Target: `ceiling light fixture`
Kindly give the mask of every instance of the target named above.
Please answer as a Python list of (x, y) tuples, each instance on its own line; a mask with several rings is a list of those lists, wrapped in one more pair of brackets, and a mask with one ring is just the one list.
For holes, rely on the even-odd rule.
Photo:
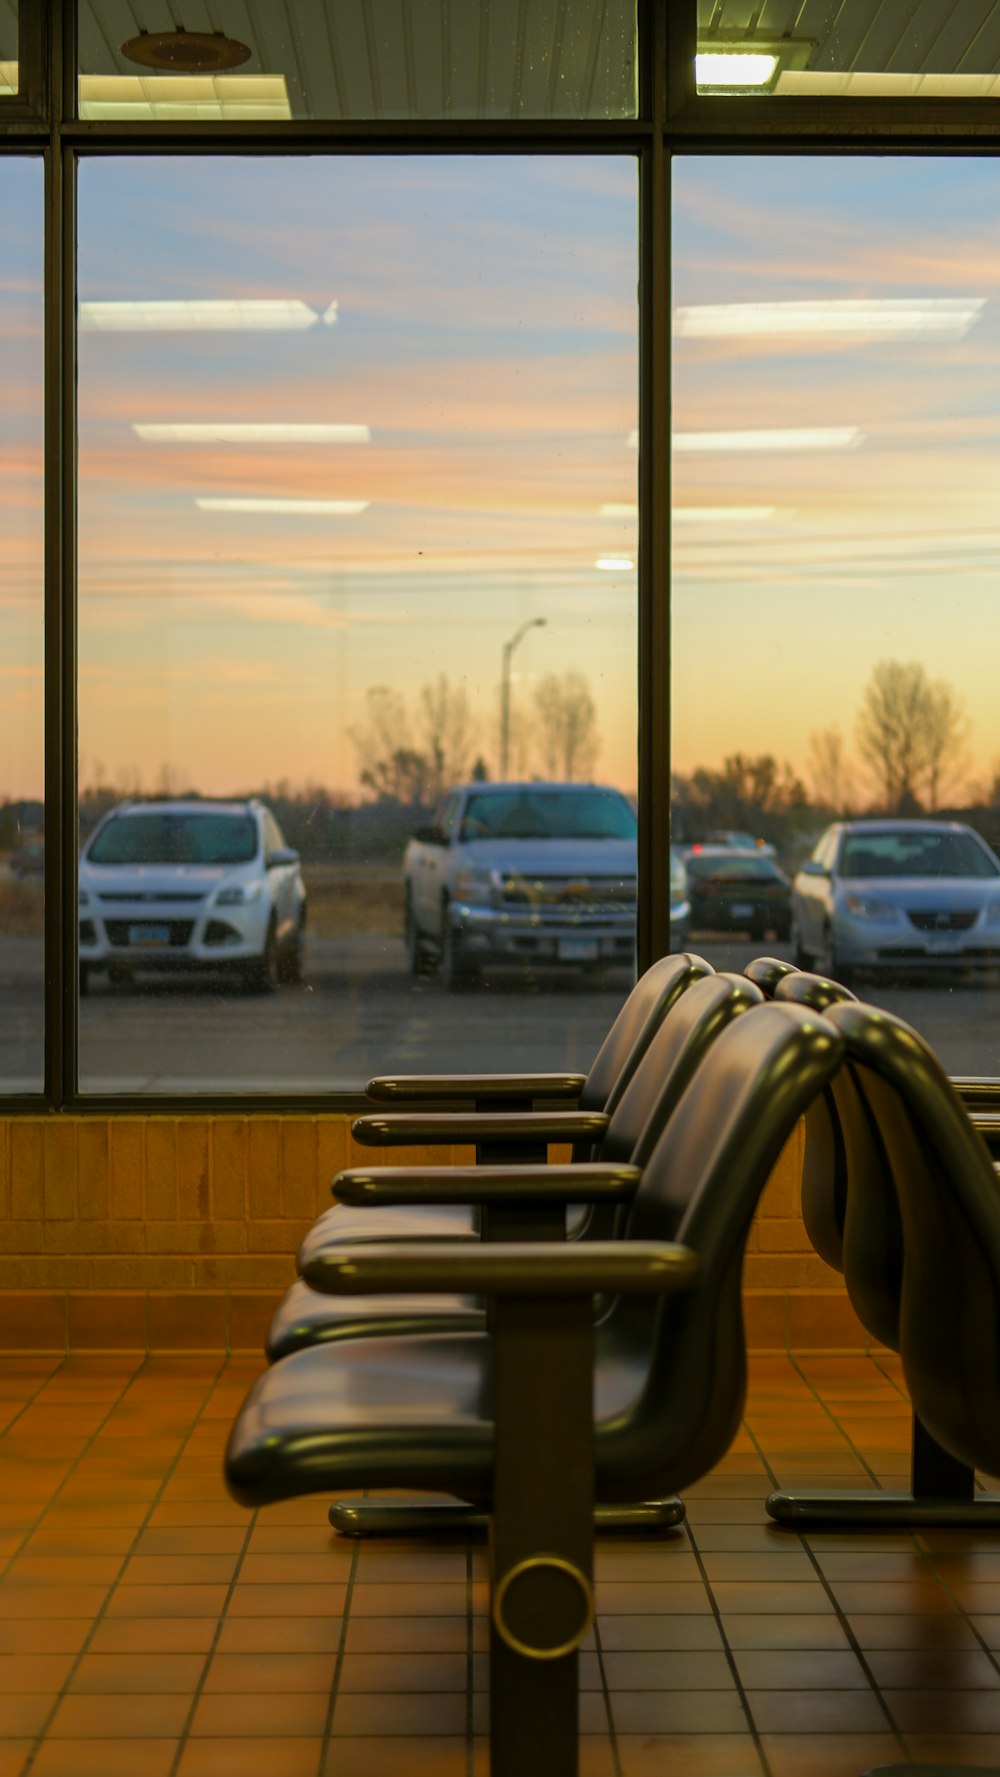
[(297, 498), (219, 497), (196, 497), (196, 506), (202, 511), (215, 511), (293, 515), (334, 515), (347, 516), (356, 515), (366, 510), (370, 502), (366, 500), (332, 500)]
[(83, 331), (178, 331), (239, 330), (302, 331), (317, 325), (321, 319), (318, 311), (297, 299), (223, 299), (219, 300), (131, 300), (85, 301), (79, 304), (79, 325)]
[(976, 322), (985, 306), (986, 298), (899, 298), (895, 299), (822, 299), (698, 305), (677, 308), (674, 317), (674, 333), (679, 336), (709, 338), (808, 335), (875, 335), (902, 337), (931, 334), (940, 337), (959, 338)]
[(766, 521), (775, 518), (778, 509), (773, 506), (712, 507), (708, 506), (694, 506), (690, 507), (674, 506), (671, 513), (672, 519), (676, 521), (691, 521), (717, 523), (738, 523)]
[(775, 53), (750, 50), (712, 50), (699, 52), (695, 58), (696, 81), (698, 92), (767, 91), (776, 77), (779, 65), (779, 56)]
[(153, 33), (141, 30), (138, 36), (123, 43), (120, 51), (127, 59), (144, 67), (168, 73), (192, 74), (224, 72), (244, 64), (252, 56), (250, 47), (235, 39), (229, 38), (222, 32), (187, 32), (182, 25), (172, 30)]
[(739, 431), (682, 432), (673, 434), (672, 447), (675, 452), (711, 452), (764, 450), (777, 451), (855, 448), (863, 441), (864, 433), (857, 427), (832, 427), (828, 428), (781, 428)]
[(596, 560), (594, 565), (597, 569), (608, 572), (623, 571), (621, 572), (631, 571), (634, 567), (634, 560), (624, 557), (601, 557)]
[(284, 75), (228, 74), (152, 74), (138, 75), (79, 75), (79, 107), (82, 120), (196, 121), (263, 121), (290, 120), (292, 113)]
[(132, 429), (143, 441), (173, 443), (244, 443), (341, 444), (370, 442), (370, 432), (367, 425), (221, 422), (207, 423), (134, 423)]

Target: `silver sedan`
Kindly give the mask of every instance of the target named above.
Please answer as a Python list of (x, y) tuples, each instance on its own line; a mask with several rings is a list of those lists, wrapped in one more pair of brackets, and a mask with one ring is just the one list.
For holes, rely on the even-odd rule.
[(797, 963), (844, 981), (855, 970), (979, 968), (1000, 966), (1000, 861), (980, 835), (968, 826), (955, 822), (887, 819), (838, 823), (826, 830), (810, 858), (794, 878), (792, 894), (792, 939)]

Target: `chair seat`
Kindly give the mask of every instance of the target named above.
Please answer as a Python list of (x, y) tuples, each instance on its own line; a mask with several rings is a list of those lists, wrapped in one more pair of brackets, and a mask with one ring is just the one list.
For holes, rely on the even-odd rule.
[[(226, 1455), (226, 1475), (231, 1492), (245, 1504), (258, 1505), (311, 1492), (403, 1486), (486, 1500), (491, 1494), (493, 1458), (492, 1373), (489, 1336), (470, 1332), (351, 1340), (350, 1344), (318, 1345), (292, 1353), (268, 1369), (254, 1385), (233, 1428)], [(648, 1373), (648, 1364), (612, 1353), (595, 1368), (595, 1403), (599, 1449), (634, 1408)]]
[(464, 1296), (335, 1297), (319, 1292), (299, 1278), (287, 1291), (271, 1323), (266, 1340), (266, 1354), (272, 1362), (302, 1348), (319, 1343), (389, 1334), (433, 1332), (481, 1329), (485, 1326), (485, 1309), (476, 1297)]
[(299, 1248), (297, 1261), (300, 1271), (318, 1249), (331, 1243), (370, 1243), (374, 1241), (479, 1239), (479, 1209), (460, 1204), (436, 1205), (423, 1204), (392, 1206), (357, 1207), (337, 1203), (321, 1214), (305, 1236)]

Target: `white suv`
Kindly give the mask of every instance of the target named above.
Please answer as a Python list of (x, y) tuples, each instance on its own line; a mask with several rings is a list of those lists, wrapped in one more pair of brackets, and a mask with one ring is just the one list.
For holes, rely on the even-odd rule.
[(268, 992), (280, 981), (298, 981), (302, 974), (306, 903), (298, 853), (287, 846), (272, 812), (256, 799), (223, 801), (194, 798), (187, 800), (136, 800), (122, 803), (104, 817), (84, 849), (79, 864), (79, 938), (80, 992), (86, 992), (91, 971), (107, 969), (111, 981), (129, 980), (137, 970), (236, 970), (253, 988)]

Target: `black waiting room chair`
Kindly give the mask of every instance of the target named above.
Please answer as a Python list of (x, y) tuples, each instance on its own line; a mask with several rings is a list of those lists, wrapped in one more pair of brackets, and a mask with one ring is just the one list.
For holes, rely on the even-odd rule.
[[(490, 1740), (492, 1777), (574, 1777), (577, 1770), (577, 1650), (592, 1622), (593, 1504), (663, 1494), (696, 1481), (722, 1458), (740, 1424), (747, 1382), (740, 1277), (747, 1235), (763, 1187), (796, 1122), (839, 1065), (843, 1040), (823, 1017), (801, 1007), (764, 1004), (735, 1020), (713, 1044), (657, 1144), (636, 1188), (627, 1228), (615, 1241), (419, 1244), (329, 1247), (310, 1261), (309, 1281), (330, 1293), (469, 1292), (491, 1296), (495, 1307), (488, 1331), (359, 1339), (304, 1349), (274, 1363), (254, 1385), (232, 1429), (224, 1465), (229, 1489), (247, 1507), (350, 1487), (442, 1490), (479, 1503), (490, 1513)], [(595, 1318), (594, 1295), (610, 1298), (607, 1312)]]
[[(930, 1146), (919, 1168), (947, 1195), (949, 1165), (969, 1166), (1000, 1209), (1000, 1186), (988, 1151), (936, 1057), (921, 1037), (895, 1016), (856, 1001), (842, 988), (838, 1005), (832, 1002), (830, 982), (804, 975), (787, 979), (778, 995), (818, 1005), (846, 1038), (846, 1063), (807, 1114), (802, 1194), (803, 1219), (817, 1252), (844, 1275), (848, 1296), (866, 1332), (891, 1350), (902, 1351), (906, 1241), (901, 1205), (926, 1118), (948, 1131), (951, 1147)], [(914, 1391), (910, 1489), (906, 1493), (879, 1489), (777, 1491), (766, 1502), (772, 1518), (794, 1526), (852, 1526), (986, 1525), (1000, 1522), (1000, 1499), (976, 1492), (974, 1466), (938, 1435)], [(927, 1288), (920, 1311), (934, 1341), (938, 1336), (939, 1308), (934, 1289)]]

